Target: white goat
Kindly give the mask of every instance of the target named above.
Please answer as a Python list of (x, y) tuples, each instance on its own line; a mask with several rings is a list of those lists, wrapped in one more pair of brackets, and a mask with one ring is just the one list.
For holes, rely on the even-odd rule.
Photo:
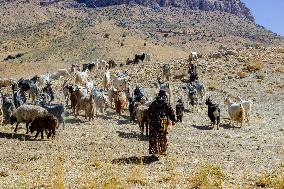
[(248, 123), (249, 124), (250, 111), (251, 113), (253, 103), (252, 100), (244, 100), (240, 97), (238, 95), (237, 99), (239, 100), (239, 103), (241, 103), (245, 111), (246, 120)]
[(242, 104), (241, 103), (239, 104), (232, 102), (230, 98), (228, 97), (226, 97), (224, 101), (224, 102), (228, 107), (228, 111), (230, 118), (232, 122), (236, 121), (238, 126), (239, 123), (241, 123), (241, 127), (242, 127), (245, 117), (245, 110)]
[(189, 59), (190, 61), (195, 60), (199, 59), (198, 58), (198, 53), (196, 52), (191, 51), (190, 56), (189, 54)]
[(96, 108), (96, 117), (98, 114), (98, 110), (100, 110), (100, 113), (103, 113), (103, 115), (106, 109), (107, 103), (107, 101), (108, 103), (107, 98), (102, 91), (97, 90), (99, 89), (94, 89), (93, 92), (94, 100)]
[(109, 90), (109, 89), (111, 85), (111, 77), (110, 72), (111, 71), (107, 70), (104, 75), (103, 82), (103, 86), (104, 90)]

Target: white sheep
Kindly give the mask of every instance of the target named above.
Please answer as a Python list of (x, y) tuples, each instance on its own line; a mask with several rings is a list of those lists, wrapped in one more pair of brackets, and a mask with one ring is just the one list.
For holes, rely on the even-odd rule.
[(15, 123), (17, 123), (14, 132), (17, 132), (17, 130), (19, 123), (26, 123), (27, 133), (29, 132), (29, 123), (31, 123), (37, 116), (42, 115), (47, 113), (47, 110), (39, 106), (31, 105), (24, 104), (15, 110), (15, 111), (10, 118), (10, 124), (12, 125)]
[(239, 103), (241, 103), (245, 111), (246, 120), (248, 123), (249, 125), (249, 121), (250, 113), (252, 109), (253, 102), (250, 100), (244, 100), (240, 97), (238, 95), (237, 99), (239, 100)]
[(228, 107), (228, 111), (231, 121), (236, 121), (238, 126), (239, 122), (240, 123), (242, 128), (242, 126), (245, 118), (245, 110), (242, 104), (241, 103), (239, 104), (232, 102), (230, 98), (228, 97), (226, 97), (224, 101), (224, 102)]

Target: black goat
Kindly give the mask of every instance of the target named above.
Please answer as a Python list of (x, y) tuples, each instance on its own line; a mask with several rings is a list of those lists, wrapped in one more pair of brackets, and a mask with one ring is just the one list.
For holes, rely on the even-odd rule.
[(176, 102), (178, 102), (176, 106), (176, 110), (177, 122), (182, 122), (182, 120), (185, 108), (184, 109), (184, 104), (182, 100), (180, 99)]
[(137, 64), (139, 61), (140, 60), (143, 62), (145, 58), (145, 57), (146, 56), (144, 52), (142, 55), (139, 55), (135, 54), (134, 63), (135, 64)]
[(213, 103), (211, 99), (209, 97), (207, 100), (206, 98), (206, 103), (205, 103), (208, 107), (208, 117), (210, 118), (211, 122), (212, 126), (213, 124), (213, 129), (215, 124), (217, 126), (217, 130), (219, 129), (220, 121), (220, 109), (218, 104)]
[(92, 69), (96, 66), (95, 65), (94, 63), (87, 63), (89, 64), (84, 64), (82, 65), (83, 67), (82, 71), (86, 71), (88, 69), (91, 73)]

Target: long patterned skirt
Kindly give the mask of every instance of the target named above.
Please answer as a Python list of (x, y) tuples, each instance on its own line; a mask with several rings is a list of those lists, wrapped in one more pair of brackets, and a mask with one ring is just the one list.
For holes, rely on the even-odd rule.
[(162, 121), (162, 128), (159, 124), (159, 127), (156, 127), (151, 124), (150, 123), (149, 130), (149, 136), (150, 134), (149, 143), (149, 153), (152, 154), (158, 154), (163, 155), (166, 153), (167, 145), (167, 139), (166, 134), (167, 136), (167, 130), (168, 122)]

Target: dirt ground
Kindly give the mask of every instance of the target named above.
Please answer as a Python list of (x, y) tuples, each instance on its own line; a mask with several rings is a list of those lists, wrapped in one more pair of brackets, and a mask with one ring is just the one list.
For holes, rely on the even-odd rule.
[[(40, 139), (35, 139), (33, 134), (26, 135), (24, 124), (15, 134), (11, 125), (1, 126), (0, 135), (0, 163), (0, 188), (123, 188), (257, 188), (263, 186), (267, 188), (283, 188), (284, 136), (284, 89), (283, 85), (284, 77), (282, 70), (284, 63), (283, 54), (271, 49), (243, 49), (235, 56), (224, 57), (220, 59), (203, 58), (198, 61), (198, 65), (201, 81), (205, 84), (208, 96), (220, 104), (221, 112), (221, 125), (220, 130), (210, 129), (206, 104), (200, 105), (193, 112), (188, 110), (186, 92), (183, 88), (186, 84), (177, 79), (172, 79), (170, 83), (173, 88), (173, 107), (178, 97), (183, 97), (187, 109), (183, 122), (169, 128), (167, 155), (154, 159), (148, 155), (148, 138), (140, 133), (137, 124), (130, 123), (127, 110), (119, 121), (114, 109), (108, 108), (104, 115), (100, 115), (90, 122), (81, 117), (75, 119), (68, 106), (67, 108), (65, 128), (60, 127), (54, 140)], [(144, 87), (148, 97), (153, 98), (157, 90), (154, 85), (156, 76), (160, 74), (161, 70), (159, 64), (147, 63), (141, 65), (125, 66), (118, 69), (128, 70), (133, 85), (138, 83)], [(240, 96), (245, 99), (253, 99), (253, 107), (249, 123), (240, 128), (229, 123), (227, 109), (223, 102), (226, 95), (234, 97)], [(186, 70), (184, 61), (172, 61), (171, 66), (175, 77)], [(276, 172), (278, 176), (277, 184), (273, 185), (272, 179), (260, 184), (259, 180), (263, 174), (272, 174)], [(256, 58), (262, 61), (263, 67), (256, 71), (246, 71), (247, 66), (254, 63)], [(57, 100), (63, 102), (60, 87), (64, 79), (54, 82)], [(100, 86), (100, 73), (96, 72), (94, 80)], [(238, 76), (238, 72), (243, 70), (246, 75), (242, 80)], [(244, 62), (240, 61), (240, 57), (248, 59)], [(118, 70), (110, 70), (114, 72)]]

